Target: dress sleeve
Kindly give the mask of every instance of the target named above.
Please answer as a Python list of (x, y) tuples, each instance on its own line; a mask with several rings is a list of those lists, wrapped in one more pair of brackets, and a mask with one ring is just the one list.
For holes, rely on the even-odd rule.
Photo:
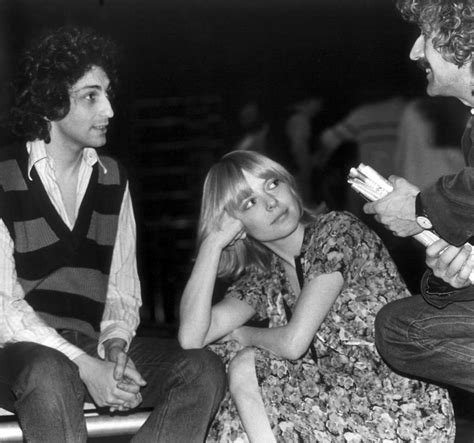
[[(347, 283), (355, 279), (363, 272), (377, 273), (382, 270), (376, 267), (386, 266), (392, 262), (384, 259), (384, 249), (378, 236), (352, 214), (345, 212), (331, 212), (321, 217), (317, 223), (312, 225), (305, 256), (305, 280), (309, 280), (319, 275), (336, 272), (340, 272)], [(391, 272), (396, 273), (395, 267)]]
[(126, 343), (126, 351), (128, 349), (139, 323), (139, 311), (141, 304), (141, 288), (137, 270), (136, 255), (136, 227), (129, 188), (127, 183), (120, 210), (118, 228), (113, 252), (105, 307), (101, 323), (101, 333), (98, 343), (98, 355), (104, 359), (104, 342), (112, 338), (122, 338)]
[(255, 309), (256, 313), (255, 319), (262, 320), (268, 318), (267, 307), (267, 301), (273, 286), (271, 273), (267, 273), (254, 269), (250, 269), (228, 288), (225, 297), (234, 297), (247, 303)]

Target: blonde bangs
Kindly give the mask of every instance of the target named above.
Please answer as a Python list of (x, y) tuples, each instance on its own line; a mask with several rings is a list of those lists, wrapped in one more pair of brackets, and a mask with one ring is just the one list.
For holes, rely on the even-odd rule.
[[(230, 216), (237, 216), (244, 200), (252, 195), (252, 190), (245, 179), (244, 171), (254, 176), (265, 180), (272, 179), (277, 179), (287, 184), (298, 203), (301, 216), (305, 214), (301, 199), (297, 192), (294, 178), (284, 167), (264, 155), (251, 151), (232, 151), (226, 155), (210, 169), (204, 183), (198, 234), (198, 245), (200, 245), (203, 239), (216, 228), (224, 212), (228, 212)], [(254, 265), (263, 270), (269, 265), (271, 257), (270, 251), (248, 236), (246, 239), (226, 248), (222, 252), (217, 275), (225, 277), (229, 276), (234, 277), (244, 271), (247, 266)]]

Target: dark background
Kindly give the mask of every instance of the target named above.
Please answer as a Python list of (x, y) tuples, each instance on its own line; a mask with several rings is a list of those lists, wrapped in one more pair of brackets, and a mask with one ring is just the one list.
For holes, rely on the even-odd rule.
[(225, 99), (227, 118), (234, 118), (236, 109), (246, 97), (258, 95), (268, 108), (283, 105), (305, 94), (318, 94), (325, 98), (326, 120), (334, 119), (350, 109), (359, 98), (358, 92), (370, 90), (384, 82), (394, 85), (402, 92), (423, 91), (423, 80), (407, 57), (417, 29), (401, 20), (392, 0), (93, 0), (0, 0), (0, 61), (1, 111), (5, 110), (7, 98), (4, 88), (12, 74), (19, 52), (33, 38), (44, 30), (65, 24), (87, 25), (113, 37), (123, 49), (122, 86), (116, 108), (120, 113), (135, 97), (157, 97), (217, 93)]
[[(335, 122), (355, 106), (385, 88), (403, 95), (424, 94), (424, 76), (407, 57), (417, 32), (416, 27), (403, 21), (391, 0), (0, 0), (0, 124), (5, 122), (10, 100), (8, 84), (14, 74), (19, 55), (25, 46), (47, 30), (66, 24), (88, 26), (112, 37), (120, 45), (122, 55), (121, 84), (114, 103), (115, 115), (109, 133), (108, 149), (125, 163), (129, 169), (136, 208), (139, 242), (139, 264), (144, 284), (144, 296), (150, 319), (164, 320), (161, 305), (165, 304), (165, 320), (175, 321), (176, 300), (188, 275), (193, 238), (183, 238), (183, 234), (194, 236), (203, 171), (196, 169), (193, 162), (211, 158), (209, 148), (203, 156), (197, 149), (216, 142), (216, 134), (195, 136), (193, 151), (189, 150), (190, 134), (168, 133), (159, 158), (147, 151), (133, 138), (132, 129), (137, 121), (132, 108), (138, 99), (149, 98), (204, 96), (220, 98), (218, 110), (208, 106), (212, 118), (219, 114), (219, 142), (224, 150), (229, 149), (237, 134), (237, 111), (248, 99), (257, 99), (267, 114), (277, 113), (296, 100), (309, 96), (320, 96), (324, 101), (323, 111), (318, 118), (320, 128)], [(188, 209), (180, 211), (158, 199), (164, 185), (168, 191), (177, 191), (185, 179), (195, 193), (187, 197)], [(177, 171), (178, 181), (163, 177), (163, 169)], [(144, 191), (156, 187), (153, 196), (144, 196)], [(151, 165), (155, 171), (141, 173)], [(3, 145), (4, 130), (0, 138)]]
[[(319, 119), (320, 128), (333, 123), (362, 101), (369, 99), (386, 86), (402, 95), (425, 95), (425, 77), (407, 57), (417, 33), (416, 27), (403, 22), (392, 0), (0, 0), (0, 129), (5, 121), (10, 101), (8, 86), (21, 50), (37, 35), (49, 29), (68, 24), (89, 26), (113, 37), (122, 48), (121, 88), (114, 103), (115, 115), (109, 135), (109, 149), (128, 165), (133, 183), (139, 169), (133, 167), (141, 154), (131, 135), (133, 123), (132, 106), (137, 99), (151, 97), (215, 96), (220, 98), (224, 149), (235, 136), (237, 110), (248, 100), (257, 98), (267, 113), (280, 110), (293, 101), (309, 95), (320, 96), (324, 101), (324, 107)], [(139, 267), (144, 289), (143, 333), (156, 332), (156, 324), (163, 325), (162, 333), (175, 334), (176, 317), (173, 312), (189, 267), (179, 268), (184, 256), (172, 254), (177, 244), (170, 230), (162, 230), (170, 245), (168, 249), (155, 239), (156, 233), (147, 228), (143, 210), (151, 205), (141, 196), (140, 185), (133, 188), (137, 214)], [(178, 152), (177, 159), (184, 164), (192, 162), (193, 158)], [(151, 223), (160, 219), (163, 209), (158, 206)], [(0, 145), (4, 142), (5, 132), (0, 130)], [(193, 186), (199, 191), (200, 184), (197, 180)], [(147, 153), (143, 158), (152, 163)]]

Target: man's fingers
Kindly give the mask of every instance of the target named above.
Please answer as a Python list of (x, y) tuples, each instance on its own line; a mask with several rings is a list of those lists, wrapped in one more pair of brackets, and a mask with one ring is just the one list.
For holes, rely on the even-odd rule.
[(460, 272), (465, 268), (469, 269), (468, 262), (470, 255), (470, 247), (463, 247), (452, 259), (447, 269), (446, 274), (449, 279), (457, 275), (458, 278), (460, 278)]
[(367, 203), (363, 205), (363, 211), (367, 214), (375, 214), (376, 212), (374, 207), (374, 203)]
[(434, 275), (444, 280), (452, 286), (456, 288), (464, 287), (470, 284), (470, 275), (474, 266), (471, 257), (471, 245), (466, 245), (459, 247), (450, 245), (443, 240), (439, 240), (428, 247), (426, 253), (426, 263), (433, 271)]
[(436, 276), (441, 277), (445, 276), (449, 265), (455, 257), (457, 251), (453, 247), (448, 247), (440, 253), (439, 257), (436, 261), (436, 264), (434, 272)]
[(441, 239), (440, 239), (438, 240), (437, 240), (427, 247), (426, 251), (426, 255), (432, 258), (438, 258), (438, 257), (449, 245), (445, 240)]
[(129, 393), (135, 394), (139, 393), (141, 386), (137, 384), (130, 381), (122, 381), (118, 383), (117, 382), (117, 387), (120, 389)]
[(460, 271), (456, 276), (457, 281), (460, 287), (463, 287), (470, 283), (470, 277), (472, 270), (473, 269), (469, 266), (463, 266)]
[(138, 371), (135, 367), (131, 365), (127, 365), (124, 372), (124, 376), (130, 379), (131, 382), (136, 384), (142, 387), (146, 385), (146, 382)]
[(112, 405), (110, 408), (110, 412), (121, 411), (119, 412), (124, 412), (135, 408), (141, 404), (143, 400), (142, 396), (140, 392), (138, 392), (130, 402), (123, 402), (122, 404), (118, 405)]
[(137, 407), (142, 403), (143, 399), (141, 393), (137, 393), (129, 402), (124, 402), (123, 404), (117, 405), (112, 405), (110, 408), (110, 412), (121, 411), (121, 412), (136, 408)]
[(138, 404), (142, 403), (143, 399), (141, 394), (139, 391), (136, 396)]
[(116, 386), (113, 392), (111, 397), (107, 403), (113, 406), (118, 405), (131, 404), (136, 401), (136, 399), (137, 393), (133, 393), (127, 392), (118, 388), (118, 386)]
[(117, 355), (116, 363), (115, 361), (114, 373), (113, 375), (115, 380), (119, 381), (123, 378), (128, 359), (127, 353), (121, 352)]

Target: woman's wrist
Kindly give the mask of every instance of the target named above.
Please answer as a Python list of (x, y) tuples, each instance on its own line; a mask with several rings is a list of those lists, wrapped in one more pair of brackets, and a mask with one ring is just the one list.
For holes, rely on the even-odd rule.
[(239, 343), (240, 344), (245, 347), (248, 346), (252, 346), (251, 339), (250, 329), (252, 329), (247, 326), (240, 326), (240, 327), (236, 329), (233, 333), (233, 334), (235, 338)]
[(220, 254), (225, 247), (226, 245), (221, 244), (217, 235), (210, 234), (202, 241), (200, 250), (201, 249), (205, 250), (207, 255), (208, 254)]

